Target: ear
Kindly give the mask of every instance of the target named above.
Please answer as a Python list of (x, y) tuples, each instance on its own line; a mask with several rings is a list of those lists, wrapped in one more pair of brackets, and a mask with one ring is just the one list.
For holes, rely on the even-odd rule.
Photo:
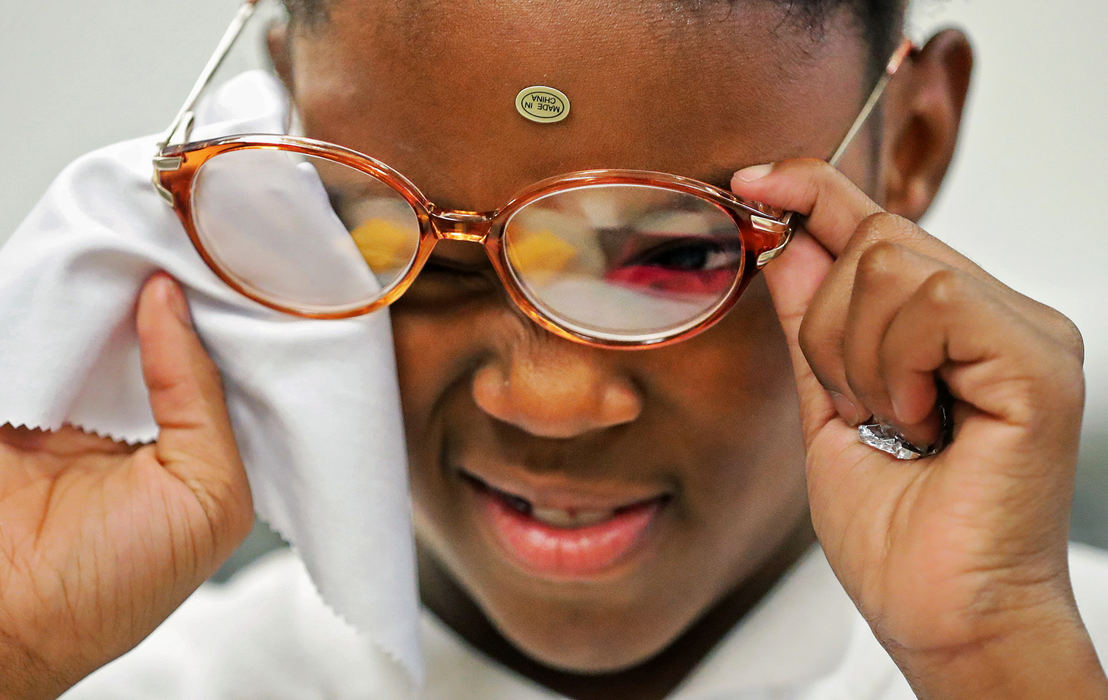
[(290, 37), (290, 28), (287, 20), (283, 20), (272, 23), (267, 30), (266, 39), (268, 52), (274, 71), (284, 85), (289, 94), (295, 94), (294, 87)]
[(909, 64), (903, 67), (894, 80), (885, 114), (882, 162), (884, 166), (884, 205), (886, 209), (917, 222), (931, 205), (946, 174), (954, 154), (969, 86), (973, 60), (972, 49), (965, 35), (958, 30), (945, 30), (932, 38), (923, 49), (913, 53)]

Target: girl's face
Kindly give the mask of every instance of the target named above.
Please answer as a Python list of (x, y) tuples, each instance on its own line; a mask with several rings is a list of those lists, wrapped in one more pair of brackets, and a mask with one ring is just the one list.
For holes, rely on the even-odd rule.
[[(776, 565), (807, 522), (803, 458), (789, 359), (767, 291), (758, 281), (718, 327), (667, 349), (633, 352), (601, 351), (561, 340), (531, 324), (508, 303), (479, 246), (444, 243), (410, 293), (392, 308), (426, 602), (456, 627), (472, 626), (459, 611), (469, 606), (519, 649), (548, 667), (591, 673), (627, 668), (656, 654), (722, 600)], [(825, 157), (841, 138), (870, 86), (866, 84), (867, 48), (844, 17), (832, 18), (821, 41), (790, 23), (774, 3), (692, 3), (680, 10), (673, 3), (505, 2), (376, 2), (348, 0), (334, 4), (329, 23), (293, 34), (286, 71), (309, 135), (353, 147), (399, 169), (441, 207), (492, 211), (532, 182), (561, 173), (588, 168), (636, 168), (683, 174), (724, 186), (738, 167), (796, 156)], [(515, 94), (531, 85), (551, 85), (570, 96), (573, 116), (556, 126), (527, 122), (515, 111)], [(864, 137), (849, 172), (863, 184), (870, 178)]]

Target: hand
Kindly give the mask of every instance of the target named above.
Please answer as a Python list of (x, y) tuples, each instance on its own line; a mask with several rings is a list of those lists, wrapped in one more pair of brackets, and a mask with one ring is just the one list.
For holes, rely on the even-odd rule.
[(1, 698), (54, 697), (103, 664), (128, 651), (159, 624), (222, 563), (249, 531), (253, 520), (250, 491), (228, 419), (218, 373), (190, 325), (184, 297), (171, 279), (157, 274), (145, 287), (138, 303), (137, 320), (144, 374), (160, 436), (155, 444), (134, 448), (70, 428), (49, 432), (0, 427), (0, 693)]
[[(736, 174), (732, 184), (737, 194), (805, 215), (802, 229), (781, 258), (764, 270), (788, 342), (800, 398), (811, 512), (817, 535), (839, 580), (919, 694), (982, 696), (983, 691), (1028, 690), (1036, 680), (1058, 683), (1061, 670), (1079, 663), (1078, 678), (1104, 679), (1074, 605), (1067, 564), (1068, 523), (1084, 397), (1082, 340), (1072, 323), (1058, 312), (1013, 291), (908, 220), (888, 214), (836, 170), (819, 161), (790, 161)], [(954, 399), (955, 439), (943, 453), (920, 461), (902, 462), (859, 442), (855, 426), (872, 415), (894, 426), (916, 444), (930, 444), (937, 436), (937, 382), (941, 380)]]

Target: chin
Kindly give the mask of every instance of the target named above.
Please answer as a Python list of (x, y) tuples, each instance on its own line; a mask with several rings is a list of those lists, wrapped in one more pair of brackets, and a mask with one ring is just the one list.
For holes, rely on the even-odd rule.
[(659, 624), (658, 617), (645, 614), (642, 607), (602, 615), (586, 614), (576, 610), (557, 610), (544, 615), (533, 609), (520, 617), (509, 615), (502, 619), (491, 616), (500, 633), (525, 655), (544, 666), (563, 672), (586, 675), (599, 675), (620, 672), (637, 666), (653, 658), (677, 638), (686, 625), (676, 622), (667, 625)]

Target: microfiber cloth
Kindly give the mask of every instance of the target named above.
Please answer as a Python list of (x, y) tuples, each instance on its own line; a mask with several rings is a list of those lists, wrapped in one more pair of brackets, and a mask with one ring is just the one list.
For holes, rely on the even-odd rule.
[[(413, 541), (406, 458), (390, 322), (386, 311), (346, 320), (307, 320), (272, 311), (233, 291), (206, 267), (174, 213), (150, 184), (157, 137), (148, 137), (112, 146), (78, 159), (60, 175), (0, 253), (0, 423), (55, 430), (65, 424), (130, 443), (153, 441), (157, 434), (142, 376), (134, 316), (136, 298), (144, 282), (159, 269), (170, 273), (184, 288), (198, 333), (222, 373), (229, 410), (259, 516), (287, 540), (302, 559), (323, 600), (362, 635), (383, 673), (399, 674), (416, 688), (422, 679)], [(287, 95), (275, 77), (254, 70), (231, 79), (198, 108), (193, 140), (249, 133), (283, 133), (290, 108)], [(330, 211), (322, 185), (302, 169), (277, 180), (287, 190), (273, 200), (274, 216)]]

